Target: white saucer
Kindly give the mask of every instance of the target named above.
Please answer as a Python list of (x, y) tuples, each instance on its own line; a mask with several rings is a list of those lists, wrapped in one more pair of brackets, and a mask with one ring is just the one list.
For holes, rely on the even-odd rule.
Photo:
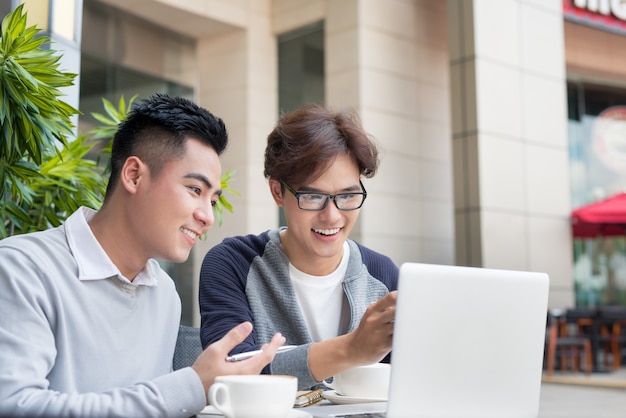
[(381, 402), (385, 402), (388, 400), (384, 398), (372, 398), (354, 397), (341, 395), (333, 390), (323, 391), (322, 396), (323, 394), (324, 398), (335, 404), (355, 404), (360, 403)]
[(313, 418), (313, 416), (309, 413), (301, 409), (292, 409), (292, 410), (288, 416), (288, 418)]
[[(204, 417), (223, 416), (214, 406), (208, 405), (196, 416), (200, 417)], [(311, 414), (301, 409), (294, 408), (289, 412), (288, 418), (314, 418)]]

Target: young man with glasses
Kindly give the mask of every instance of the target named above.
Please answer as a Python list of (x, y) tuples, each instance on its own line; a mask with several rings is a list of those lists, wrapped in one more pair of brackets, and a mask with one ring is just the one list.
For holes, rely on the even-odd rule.
[(260, 234), (228, 238), (207, 253), (201, 269), (199, 298), (202, 324), (201, 336), (204, 347), (218, 340), (235, 324), (245, 321), (254, 323), (254, 330), (232, 353), (255, 350), (270, 339), (275, 332), (281, 332), (295, 348), (278, 354), (263, 372), (298, 376), (300, 390), (309, 388), (348, 368), (388, 360), (392, 342), (398, 269), (390, 259), (348, 238), (367, 196), (362, 177), (373, 177), (378, 167), (378, 152), (375, 144), (363, 130), (355, 114), (347, 110), (334, 111), (317, 105), (309, 105), (284, 115), (270, 134), (265, 152), (265, 173), (274, 201), (284, 210), (288, 226)]

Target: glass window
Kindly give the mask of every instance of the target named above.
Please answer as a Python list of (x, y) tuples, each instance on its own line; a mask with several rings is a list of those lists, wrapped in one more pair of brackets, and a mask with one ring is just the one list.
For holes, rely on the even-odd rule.
[(578, 207), (602, 199), (626, 188), (626, 90), (607, 86), (578, 83), (568, 83), (568, 129), (572, 186), (572, 207)]
[(80, 132), (86, 132), (97, 125), (97, 121), (91, 116), (91, 112), (103, 113), (102, 98), (107, 99), (116, 105), (122, 95), (127, 101), (137, 94), (137, 101), (157, 93), (164, 93), (181, 96), (193, 99), (193, 88), (162, 79), (91, 56), (83, 52), (81, 56), (80, 85), (80, 109), (82, 113), (79, 119)]
[[(283, 113), (294, 109), (306, 103), (314, 103), (325, 104), (324, 89), (325, 82), (324, 75), (324, 32), (323, 23), (321, 22), (278, 36), (278, 63), (279, 113)], [(287, 225), (283, 210), (279, 207), (279, 225)]]
[[(579, 82), (570, 82), (567, 87), (568, 97), (568, 128), (570, 163), (572, 207), (576, 208), (601, 200), (626, 189), (626, 88)], [(617, 304), (626, 305), (626, 241), (624, 237), (600, 237), (592, 239), (574, 239), (574, 276), (576, 296), (577, 306), (593, 306), (601, 304)]]
[(5, 16), (11, 12), (11, 0), (0, 0), (0, 19), (4, 19)]
[[(79, 132), (84, 133), (97, 126), (98, 122), (91, 116), (92, 112), (104, 114), (102, 99), (106, 99), (117, 105), (119, 98), (123, 96), (127, 101), (137, 94), (136, 102), (157, 93), (164, 93), (193, 99), (193, 88), (178, 84), (95, 58), (83, 53), (81, 59), (80, 96), (80, 109), (82, 114), (79, 118)], [(193, 250), (187, 261), (181, 264), (158, 260), (161, 265), (173, 279), (182, 301), (182, 310), (181, 323), (185, 325), (193, 325), (195, 293), (193, 283)]]
[(278, 36), (279, 111), (283, 112), (292, 110), (305, 103), (324, 103), (324, 38), (323, 23), (321, 22)]

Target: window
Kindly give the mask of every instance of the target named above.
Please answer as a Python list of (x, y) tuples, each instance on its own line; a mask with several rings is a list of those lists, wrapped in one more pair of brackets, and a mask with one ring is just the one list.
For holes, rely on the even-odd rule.
[[(568, 128), (570, 163), (572, 207), (576, 208), (603, 199), (626, 189), (626, 89), (614, 86), (577, 82), (570, 82), (567, 87), (568, 97)], [(591, 239), (574, 239), (574, 275), (577, 306), (592, 306), (611, 303), (626, 305), (626, 239), (622, 237), (606, 237)]]
[[(79, 118), (79, 132), (84, 133), (97, 126), (98, 122), (91, 116), (91, 112), (104, 113), (102, 98), (105, 98), (116, 105), (122, 95), (127, 101), (137, 94), (137, 101), (159, 92), (193, 99), (193, 89), (108, 62), (103, 61), (83, 53), (81, 59), (80, 96), (80, 109), (82, 114)], [(194, 252), (192, 251), (187, 261), (180, 264), (158, 260), (163, 269), (172, 277), (182, 302), (181, 324), (186, 325), (193, 325), (194, 311), (194, 301), (197, 297), (194, 291), (193, 262)]]
[[(306, 103), (315, 103), (324, 104), (325, 99), (324, 94), (324, 36), (323, 23), (320, 22), (279, 36), (278, 40), (279, 106), (279, 114), (292, 110)], [(279, 225), (287, 225), (283, 210), (279, 207)]]

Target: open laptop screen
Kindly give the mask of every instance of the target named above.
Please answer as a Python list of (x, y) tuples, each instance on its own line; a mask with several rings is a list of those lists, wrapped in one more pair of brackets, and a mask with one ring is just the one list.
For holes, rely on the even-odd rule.
[(445, 417), (534, 417), (538, 416), (549, 285), (549, 277), (545, 273), (411, 263), (405, 263), (400, 267), (397, 307), (394, 329), (389, 402), (352, 405), (323, 405), (310, 407), (306, 410), (316, 417), (381, 417), (386, 410), (386, 418)]
[(548, 275), (544, 273), (411, 263), (401, 265), (392, 357), (392, 368), (388, 414), (390, 418), (409, 416), (446, 417), (452, 416), (501, 417), (530, 417), (538, 414), (549, 285)]

